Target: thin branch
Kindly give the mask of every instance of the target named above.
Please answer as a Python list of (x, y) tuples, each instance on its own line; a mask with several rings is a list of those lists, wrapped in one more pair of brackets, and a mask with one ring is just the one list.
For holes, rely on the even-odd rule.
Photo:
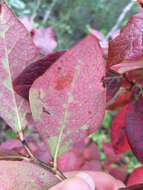
[(106, 36), (105, 39), (108, 39), (112, 34), (114, 32), (118, 29), (120, 25), (127, 13), (131, 10), (133, 6), (136, 1), (137, 0), (131, 0), (130, 3), (127, 4), (118, 18), (116, 23), (109, 32)]
[(39, 9), (41, 2), (41, 0), (37, 0), (36, 5), (34, 8), (33, 13), (31, 19), (32, 21), (32, 23), (37, 15), (37, 10)]
[[(57, 169), (55, 171), (55, 168), (50, 166), (50, 165), (44, 162), (43, 162), (37, 158), (35, 157), (27, 143), (24, 139), (22, 141), (20, 137), (19, 131), (17, 136), (19, 140), (20, 140), (29, 156), (29, 160), (30, 160), (42, 166), (47, 169), (55, 175), (57, 175), (61, 180), (65, 180), (66, 178), (61, 171)], [(20, 132), (22, 135), (23, 136), (24, 136), (22, 131)]]
[(56, 4), (58, 0), (53, 0), (49, 8), (46, 12), (43, 19), (42, 23), (45, 24), (49, 17), (52, 11), (52, 10)]

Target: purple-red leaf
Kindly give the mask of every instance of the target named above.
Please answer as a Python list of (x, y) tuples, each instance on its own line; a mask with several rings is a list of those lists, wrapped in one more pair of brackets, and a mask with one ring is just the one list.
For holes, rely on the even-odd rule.
[(29, 98), (29, 90), (34, 81), (46, 71), (59, 57), (65, 53), (64, 49), (63, 51), (59, 51), (49, 54), (46, 56), (40, 59), (26, 67), (20, 75), (14, 80), (13, 85), (14, 89), (19, 95), (28, 100)]
[(69, 152), (68, 152), (61, 156), (58, 160), (58, 168), (63, 172), (78, 170), (80, 170), (80, 168), (84, 161), (84, 158), (80, 157), (78, 157), (76, 153), (72, 151), (71, 151)]
[(13, 89), (12, 82), (21, 72), (24, 68), (32, 62), (36, 60), (39, 56), (37, 49), (34, 45), (31, 38), (25, 28), (16, 17), (10, 10), (2, 0), (1, 6), (0, 17), (0, 74), (0, 116), (16, 131), (18, 131), (25, 127), (26, 123), (25, 122), (25, 118), (26, 114), (29, 110), (28, 103), (23, 100), (17, 95), (15, 93)]
[(90, 171), (88, 170), (93, 171), (100, 171), (101, 169), (101, 162), (100, 164), (99, 160), (89, 160), (91, 161), (86, 161), (83, 166), (82, 166), (80, 170), (87, 170)]
[(143, 57), (143, 16), (143, 11), (141, 11), (141, 12), (131, 17), (128, 22), (126, 26), (120, 31), (120, 35), (117, 36), (114, 40), (110, 41), (109, 45), (108, 58), (108, 68), (112, 66), (113, 65), (118, 64), (124, 61), (135, 60), (137, 60)]
[(139, 184), (143, 183), (143, 167), (139, 167), (135, 169), (134, 170), (131, 174), (128, 180), (128, 186), (135, 185), (135, 184)]
[(138, 159), (143, 163), (143, 127), (143, 100), (142, 87), (140, 86), (135, 86), (132, 91), (131, 101), (130, 102), (127, 109), (125, 126), (126, 128), (126, 132), (129, 144), (130, 144), (132, 150)]
[(127, 106), (124, 107), (117, 113), (112, 121), (110, 133), (111, 133), (111, 139), (112, 145), (116, 154), (120, 154), (126, 152), (130, 150), (130, 146), (129, 146), (125, 131), (125, 122)]
[(18, 161), (0, 161), (0, 178), (1, 176), (0, 183), (0, 189), (3, 190), (46, 190), (48, 189), (59, 182), (58, 178), (50, 172), (31, 163)]
[(95, 37), (91, 35), (89, 35), (75, 46), (69, 50), (54, 64), (40, 77), (34, 82), (30, 90), (30, 100), (31, 108), (34, 119), (36, 122), (36, 126), (44, 141), (49, 145), (54, 161), (60, 156), (64, 153), (70, 150), (73, 146), (73, 144), (83, 139), (88, 135), (88, 131), (95, 131), (100, 125), (103, 119), (105, 110), (105, 89), (102, 85), (101, 79), (103, 78), (105, 71), (105, 65), (102, 51)]
[(107, 89), (106, 101), (108, 102), (116, 93), (120, 88), (122, 84), (122, 76), (118, 73), (110, 69), (109, 69), (106, 74), (106, 76), (103, 80), (103, 82), (104, 84)]

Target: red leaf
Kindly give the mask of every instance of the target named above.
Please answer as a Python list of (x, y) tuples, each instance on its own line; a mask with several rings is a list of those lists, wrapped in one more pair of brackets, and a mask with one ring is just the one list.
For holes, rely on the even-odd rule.
[(132, 91), (131, 101), (130, 102), (127, 109), (126, 120), (125, 124), (127, 137), (132, 150), (138, 159), (143, 163), (143, 127), (143, 116), (142, 118), (143, 112), (143, 100), (142, 89), (139, 87), (135, 86)]
[(101, 49), (95, 37), (91, 35), (89, 35), (75, 46), (68, 51), (54, 64), (48, 69), (46, 73), (37, 79), (33, 84), (30, 90), (30, 100), (31, 108), (33, 115), (34, 119), (37, 124), (37, 128), (42, 137), (45, 142), (49, 144), (53, 157), (57, 157), (68, 151), (73, 147), (73, 143), (77, 142), (84, 139), (88, 135), (88, 130), (95, 131), (100, 125), (103, 119), (104, 114), (105, 110), (105, 90), (102, 85), (101, 79), (103, 78), (105, 71), (105, 66)]
[(20, 75), (14, 80), (13, 85), (14, 89), (19, 95), (28, 100), (29, 98), (29, 90), (34, 81), (40, 76), (44, 73), (45, 73), (48, 68), (62, 55), (66, 52), (63, 50), (64, 51), (59, 51), (49, 54), (48, 55), (33, 63), (26, 67)]
[(1, 97), (0, 106), (0, 115), (15, 131), (19, 131), (20, 130), (26, 126), (26, 120), (25, 115), (26, 117), (27, 112), (29, 112), (29, 106), (27, 102), (22, 99), (17, 95), (15, 93), (13, 89), (12, 82), (20, 73), (24, 68), (32, 62), (38, 59), (39, 55), (37, 50), (33, 43), (31, 38), (25, 28), (16, 17), (10, 10), (3, 1), (1, 4), (0, 21), (0, 63), (1, 61), (0, 68), (0, 99)]
[(139, 84), (143, 84), (143, 69), (137, 69), (126, 73), (126, 77), (131, 81), (136, 84), (138, 83)]
[(126, 152), (130, 150), (130, 146), (129, 146), (125, 131), (125, 122), (127, 106), (124, 107), (115, 115), (113, 120), (112, 121), (110, 133), (111, 133), (111, 140), (114, 150), (116, 154), (120, 154)]
[(107, 90), (106, 100), (107, 102), (111, 100), (112, 97), (113, 99), (113, 97), (120, 88), (122, 84), (122, 76), (118, 73), (110, 69), (109, 69), (106, 74), (106, 76), (103, 80), (104, 85), (106, 86)]
[(57, 45), (57, 41), (56, 43), (54, 31), (52, 27), (47, 27), (49, 28), (42, 28), (34, 30), (33, 34), (32, 38), (33, 36), (33, 40), (36, 45), (39, 49), (40, 53), (45, 55), (52, 52), (56, 47)]
[(131, 92), (126, 89), (122, 87), (122, 88), (119, 89), (119, 90), (111, 100), (107, 103), (106, 108), (109, 110), (113, 110), (121, 108), (129, 103), (130, 101)]
[(50, 172), (33, 164), (27, 162), (15, 161), (0, 161), (0, 174), (1, 178), (0, 183), (0, 189), (7, 190), (37, 190), (35, 189), (40, 190), (48, 189), (59, 182), (58, 178)]
[(143, 183), (143, 167), (139, 167), (135, 169), (133, 170), (135, 171), (133, 171), (128, 179), (128, 186), (135, 185), (136, 184)]
[(132, 16), (125, 27), (121, 29), (120, 34), (114, 40), (110, 41), (109, 45), (108, 58), (108, 67), (110, 67), (113, 65), (118, 64), (124, 61), (135, 60), (137, 60), (143, 57), (143, 44), (142, 40), (143, 36), (143, 12), (141, 12), (137, 14), (133, 16)]

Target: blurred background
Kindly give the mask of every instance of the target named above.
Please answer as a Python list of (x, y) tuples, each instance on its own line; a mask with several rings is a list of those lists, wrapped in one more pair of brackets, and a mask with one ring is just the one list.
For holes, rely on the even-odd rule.
[[(19, 17), (29, 16), (34, 23), (35, 27), (42, 27), (53, 26), (56, 36), (58, 44), (58, 49), (66, 49), (70, 47), (86, 35), (88, 30), (90, 27), (101, 31), (105, 36), (109, 31), (115, 24), (124, 7), (131, 1), (129, 0), (5, 0), (9, 6), (16, 14)], [(131, 15), (138, 12), (138, 8), (136, 2), (133, 7), (125, 17), (120, 27), (124, 26), (128, 20)]]

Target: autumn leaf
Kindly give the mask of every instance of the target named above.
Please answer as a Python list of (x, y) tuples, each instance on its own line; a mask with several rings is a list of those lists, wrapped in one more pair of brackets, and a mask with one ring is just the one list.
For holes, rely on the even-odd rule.
[(119, 35), (114, 39), (109, 42), (108, 60), (107, 64), (108, 68), (116, 64), (122, 63), (122, 61), (124, 65), (124, 61), (131, 61), (138, 60), (143, 57), (143, 40), (142, 42), (143, 34), (143, 11), (141, 11), (141, 12), (131, 17), (128, 22), (126, 26), (122, 28)]
[(105, 71), (105, 65), (102, 51), (95, 37), (90, 35), (84, 39), (68, 51), (40, 77), (34, 82), (30, 90), (30, 94), (29, 98), (31, 106), (33, 117), (36, 122), (36, 126), (43, 139), (45, 143), (49, 145), (54, 161), (56, 167), (56, 159), (66, 152), (72, 149), (74, 143), (79, 141), (83, 139), (87, 136), (89, 131), (92, 132), (96, 130), (100, 125), (103, 120), (105, 109), (105, 88), (103, 87), (101, 79), (103, 78)]
[(24, 98), (28, 100), (29, 98), (29, 92), (30, 88), (35, 80), (45, 72), (59, 57), (63, 55), (66, 51), (62, 50), (60, 51), (59, 51), (49, 54), (33, 63), (32, 63), (26, 67), (20, 75), (15, 79), (13, 83), (13, 87), (16, 92), (17, 93)]
[(142, 167), (135, 168), (131, 174), (128, 179), (128, 186), (139, 184), (143, 183), (143, 167), (141, 166)]
[(57, 46), (57, 42), (56, 41), (53, 27), (49, 27), (45, 28), (40, 28), (33, 31), (33, 33), (32, 37), (34, 42), (39, 49), (40, 53), (44, 55), (45, 55), (52, 52), (56, 47)]
[(0, 50), (0, 100), (1, 98), (0, 105), (0, 115), (9, 125), (11, 127), (16, 131), (19, 131), (26, 126), (26, 122), (25, 118), (26, 114), (29, 110), (28, 103), (15, 94), (13, 87), (12, 82), (20, 73), (27, 65), (34, 61), (39, 57), (38, 52), (32, 41), (32, 40), (25, 28), (7, 6), (4, 2), (3, 0), (1, 4), (0, 3), (1, 8), (0, 17)]
[(111, 139), (112, 145), (116, 154), (120, 154), (126, 152), (130, 150), (130, 146), (129, 146), (125, 131), (125, 122), (126, 116), (127, 106), (124, 106), (114, 117), (112, 121), (111, 128), (110, 127)]
[(1, 178), (0, 183), (0, 189), (7, 190), (46, 190), (48, 189), (59, 182), (58, 178), (50, 172), (42, 168), (31, 163), (18, 161), (0, 161), (0, 174)]
[(116, 93), (120, 88), (121, 87), (123, 78), (122, 77), (119, 73), (116, 72), (111, 69), (110, 69), (106, 72), (106, 76), (107, 77), (103, 78), (103, 82), (107, 90), (106, 96), (106, 100), (107, 102), (111, 100)]
[(142, 117), (143, 113), (143, 100), (142, 87), (140, 86), (136, 86), (132, 89), (132, 93), (131, 100), (127, 108), (126, 118), (125, 125), (126, 134), (128, 139), (129, 145), (130, 145), (133, 152), (140, 162), (141, 161), (143, 164), (143, 148), (142, 150), (143, 144), (143, 121)]

